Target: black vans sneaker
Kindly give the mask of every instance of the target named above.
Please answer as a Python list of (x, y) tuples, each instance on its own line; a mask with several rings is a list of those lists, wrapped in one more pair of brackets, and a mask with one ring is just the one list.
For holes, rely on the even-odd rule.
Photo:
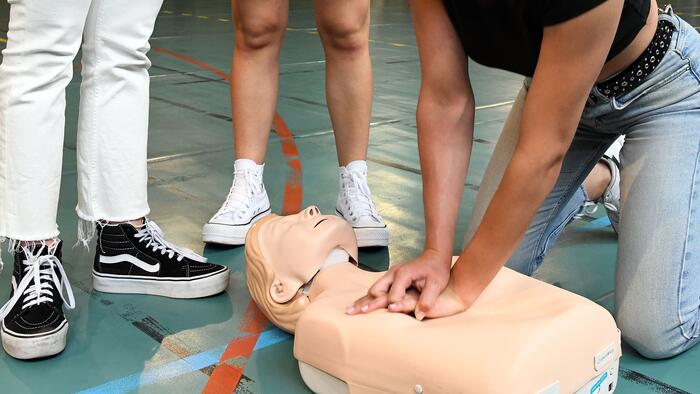
[[(4, 350), (11, 356), (18, 359), (33, 359), (56, 355), (65, 349), (68, 329), (68, 323), (63, 312), (63, 305), (70, 309), (74, 309), (74, 297), (61, 262), (61, 241), (50, 247), (44, 244), (31, 247), (21, 247), (14, 255), (14, 270), (12, 278), (12, 291), (10, 300), (0, 309), (0, 317), (2, 321), (2, 342)], [(65, 286), (67, 301), (64, 297), (63, 290)]]
[(175, 298), (198, 298), (218, 294), (226, 289), (229, 279), (229, 271), (227, 267), (208, 263), (205, 258), (196, 254), (190, 250), (178, 247), (166, 241), (163, 233), (156, 223), (147, 219), (145, 224), (139, 227), (126, 223), (116, 224), (101, 223), (97, 225), (97, 243), (93, 274), (93, 286), (95, 290), (112, 293), (134, 293), (156, 295)]

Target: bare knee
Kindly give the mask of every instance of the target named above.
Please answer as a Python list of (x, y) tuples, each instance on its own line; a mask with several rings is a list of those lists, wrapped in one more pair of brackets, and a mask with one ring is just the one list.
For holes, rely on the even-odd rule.
[(272, 47), (277, 47), (281, 46), (282, 39), (286, 23), (280, 18), (271, 17), (269, 18), (253, 18), (237, 20), (236, 25), (236, 46), (238, 49), (251, 50), (257, 50)]
[(322, 18), (319, 22), (319, 31), (326, 51), (332, 51), (350, 53), (356, 53), (368, 50), (368, 21), (366, 17), (362, 16), (353, 16), (355, 17), (331, 18)]

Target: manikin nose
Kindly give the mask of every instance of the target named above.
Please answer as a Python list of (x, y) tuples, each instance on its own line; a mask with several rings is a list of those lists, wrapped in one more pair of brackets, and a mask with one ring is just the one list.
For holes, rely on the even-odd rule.
[(319, 209), (315, 206), (311, 206), (306, 209), (306, 215), (309, 216), (320, 215), (320, 213)]

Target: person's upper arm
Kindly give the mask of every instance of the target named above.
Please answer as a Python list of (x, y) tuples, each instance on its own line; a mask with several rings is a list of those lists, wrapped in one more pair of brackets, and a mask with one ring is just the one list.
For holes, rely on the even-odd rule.
[(520, 144), (526, 149), (535, 149), (544, 145), (550, 149), (563, 155), (573, 138), (589, 93), (603, 67), (615, 35), (622, 10), (623, 0), (609, 0), (585, 13), (565, 22), (545, 27), (539, 58), (528, 95), (521, 123)]
[(459, 38), (441, 0), (412, 0), (411, 5), (421, 66), (421, 99), (429, 98), (438, 101), (447, 106), (473, 105), (473, 96), (468, 75), (467, 60)]

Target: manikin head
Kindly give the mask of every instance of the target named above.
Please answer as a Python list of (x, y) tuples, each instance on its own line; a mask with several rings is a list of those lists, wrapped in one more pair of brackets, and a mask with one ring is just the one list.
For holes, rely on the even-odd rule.
[(277, 326), (290, 332), (294, 331), (297, 320), (310, 301), (302, 289), (318, 272), (326, 259), (334, 250), (341, 249), (357, 262), (357, 242), (351, 226), (341, 218), (331, 215), (322, 215), (316, 206), (311, 206), (294, 215), (284, 216), (271, 215), (257, 222), (247, 233), (245, 250), (246, 258), (247, 284), (252, 297), (264, 314)]

